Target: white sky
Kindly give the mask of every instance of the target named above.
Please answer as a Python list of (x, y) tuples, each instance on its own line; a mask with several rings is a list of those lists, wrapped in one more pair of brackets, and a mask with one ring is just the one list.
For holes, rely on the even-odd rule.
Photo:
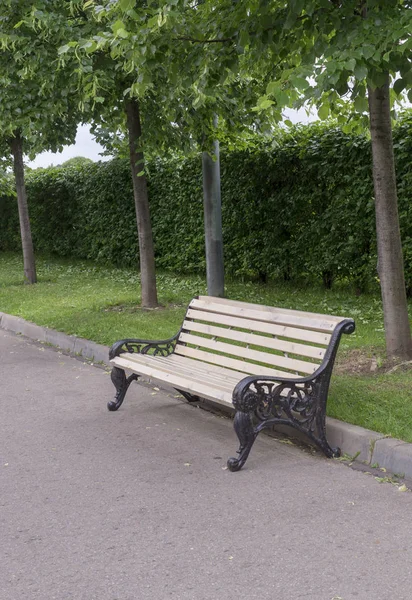
[[(110, 159), (110, 157), (98, 155), (104, 150), (92, 137), (89, 130), (89, 126), (85, 125), (81, 125), (78, 129), (75, 145), (66, 146), (63, 151), (59, 153), (45, 152), (38, 155), (34, 161), (27, 162), (27, 166), (33, 168), (53, 166), (59, 165), (71, 158), (79, 156), (89, 158), (95, 162), (101, 160), (105, 161)], [(308, 118), (304, 109), (298, 111), (286, 109), (284, 112), (291, 121), (295, 123), (300, 122), (304, 123), (317, 119), (312, 115)]]
[(65, 147), (61, 153), (44, 152), (38, 155), (34, 161), (28, 161), (26, 165), (32, 168), (55, 166), (61, 164), (71, 158), (79, 156), (89, 158), (94, 161), (105, 160), (109, 160), (111, 157), (99, 156), (99, 153), (103, 151), (102, 147), (93, 139), (89, 131), (89, 126), (85, 125), (81, 125), (78, 129), (75, 144)]

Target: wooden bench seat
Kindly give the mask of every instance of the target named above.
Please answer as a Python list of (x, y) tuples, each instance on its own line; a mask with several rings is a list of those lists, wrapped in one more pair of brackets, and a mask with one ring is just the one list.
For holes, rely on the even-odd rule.
[[(198, 297), (191, 301), (180, 331), (168, 340), (146, 340), (126, 339), (115, 343), (110, 350), (110, 361), (113, 366), (112, 380), (116, 388), (115, 400), (107, 405), (110, 410), (117, 410), (122, 403), (130, 382), (142, 375), (164, 382), (175, 388), (190, 402), (205, 398), (236, 409), (234, 425), (240, 441), (239, 457), (228, 460), (230, 470), (239, 470), (244, 464), (259, 430), (277, 423), (290, 425), (305, 433), (329, 456), (339, 455), (340, 450), (329, 446), (325, 432), (326, 402), (330, 378), (341, 335), (355, 330), (353, 319), (264, 306), (211, 297)], [(132, 373), (127, 378), (124, 370)]]

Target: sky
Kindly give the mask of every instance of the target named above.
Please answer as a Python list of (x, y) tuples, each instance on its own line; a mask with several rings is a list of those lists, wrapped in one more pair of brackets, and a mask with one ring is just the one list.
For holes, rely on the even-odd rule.
[[(81, 125), (78, 129), (75, 144), (65, 147), (61, 153), (44, 152), (38, 155), (34, 161), (28, 161), (26, 165), (32, 168), (55, 166), (59, 165), (71, 158), (79, 156), (89, 158), (95, 162), (101, 160), (110, 160), (110, 157), (99, 155), (103, 150), (101, 146), (93, 139), (90, 133), (88, 125)], [(295, 123), (300, 122), (305, 123), (315, 119), (316, 117), (312, 116), (308, 118), (305, 110), (296, 111), (292, 110), (286, 110), (285, 113), (290, 120)]]
[(109, 160), (110, 157), (103, 157), (98, 154), (103, 151), (102, 147), (96, 142), (93, 139), (89, 131), (89, 126), (85, 125), (80, 125), (78, 130), (75, 144), (65, 147), (61, 153), (44, 152), (38, 155), (34, 161), (28, 161), (27, 165), (32, 168), (55, 166), (59, 165), (71, 158), (79, 156), (89, 158), (94, 161), (103, 160)]

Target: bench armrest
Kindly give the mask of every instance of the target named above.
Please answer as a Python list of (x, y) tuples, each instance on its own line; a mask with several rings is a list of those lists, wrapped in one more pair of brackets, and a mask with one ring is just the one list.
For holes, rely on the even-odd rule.
[[(344, 319), (338, 324), (333, 333), (322, 363), (313, 374), (305, 376), (296, 376), (290, 375), (290, 377), (257, 375), (252, 375), (244, 378), (234, 388), (232, 399), (234, 407), (240, 412), (254, 412), (262, 403), (267, 404), (279, 403), (283, 405), (281, 397), (287, 397), (290, 402), (292, 397), (305, 403), (307, 398), (316, 397), (326, 405), (329, 384), (340, 340), (343, 333), (350, 334), (355, 330), (355, 322), (351, 319)], [(296, 402), (291, 405), (295, 410)]]
[(109, 351), (109, 359), (111, 360), (123, 353), (131, 353), (155, 355), (167, 356), (173, 353), (180, 331), (176, 335), (170, 338), (163, 340), (128, 339), (118, 341), (113, 344)]

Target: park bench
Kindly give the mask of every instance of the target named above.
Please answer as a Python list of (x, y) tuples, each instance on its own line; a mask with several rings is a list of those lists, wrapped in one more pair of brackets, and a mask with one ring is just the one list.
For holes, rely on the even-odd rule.
[[(109, 360), (113, 366), (111, 376), (116, 392), (114, 400), (108, 403), (108, 410), (115, 411), (120, 407), (131, 382), (141, 376), (150, 377), (172, 386), (190, 402), (206, 399), (236, 409), (234, 425), (240, 444), (237, 458), (228, 459), (228, 468), (235, 472), (244, 465), (257, 435), (262, 429), (278, 424), (291, 426), (307, 435), (328, 457), (340, 456), (340, 449), (331, 447), (327, 441), (325, 428), (326, 406), (330, 379), (341, 335), (352, 333), (356, 327), (353, 319), (265, 306), (206, 296), (193, 298), (189, 306), (180, 331), (170, 339), (158, 341), (127, 339), (116, 342), (110, 350)], [(132, 371), (127, 378), (125, 371)]]

